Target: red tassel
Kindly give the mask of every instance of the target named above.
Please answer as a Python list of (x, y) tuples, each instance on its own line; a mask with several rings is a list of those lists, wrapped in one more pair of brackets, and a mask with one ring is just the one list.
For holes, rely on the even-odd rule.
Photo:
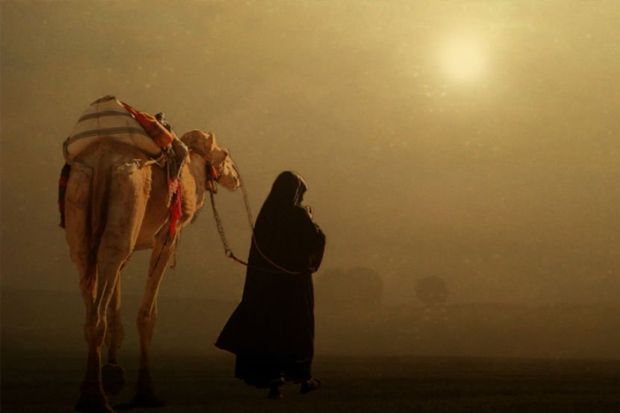
[(207, 165), (208, 169), (208, 173), (209, 179), (216, 181), (218, 180), (218, 175), (216, 170), (214, 166), (210, 163)]
[(170, 223), (169, 232), (170, 236), (174, 236), (176, 234), (178, 222), (182, 214), (182, 193), (180, 180), (177, 179), (178, 183), (176, 186), (176, 191), (173, 196), (169, 211), (170, 215), (169, 219)]

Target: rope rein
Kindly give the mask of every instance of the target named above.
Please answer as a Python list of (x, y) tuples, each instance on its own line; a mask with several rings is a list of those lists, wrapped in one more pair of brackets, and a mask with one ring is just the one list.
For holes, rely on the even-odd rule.
[(232, 250), (229, 245), (227, 241), (221, 218), (215, 204), (214, 192), (209, 191), (210, 195), (210, 200), (216, 225), (224, 250), (226, 256), (243, 265), (248, 266), (248, 263), (237, 257)]
[[(233, 166), (237, 174), (244, 204), (246, 210), (249, 226), (252, 233), (252, 240), (256, 250), (265, 261), (280, 272), (296, 275), (304, 274), (301, 272), (292, 271), (281, 266), (276, 263), (263, 253), (258, 244), (254, 228), (254, 221), (250, 206), (248, 193), (238, 168), (234, 163)], [(214, 191), (209, 191), (210, 195), (210, 199), (217, 230), (219, 234), (224, 250), (226, 256), (236, 262), (248, 267), (250, 267), (249, 263), (237, 257), (229, 246), (221, 218), (215, 203)], [(262, 269), (265, 271), (269, 271), (274, 272), (273, 269)], [(206, 179), (209, 179), (208, 174)]]

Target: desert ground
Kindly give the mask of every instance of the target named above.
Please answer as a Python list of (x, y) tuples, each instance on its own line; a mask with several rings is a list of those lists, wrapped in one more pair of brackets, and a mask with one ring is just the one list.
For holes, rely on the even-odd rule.
[[(247, 386), (231, 377), (233, 361), (231, 357), (190, 357), (180, 354), (176, 357), (158, 358), (155, 363), (154, 376), (161, 397), (168, 405), (157, 409), (134, 409), (135, 413), (150, 411), (165, 413), (180, 412), (422, 412), (617, 412), (620, 407), (620, 362), (465, 358), (316, 357), (315, 373), (324, 385), (319, 391), (305, 395), (298, 394), (296, 386), (286, 386), (284, 400), (267, 400), (265, 392)], [(2, 379), (2, 411), (6, 413), (29, 412), (72, 412), (82, 371), (82, 360), (78, 357), (38, 354), (27, 354), (4, 361)], [(131, 384), (135, 378), (136, 359), (126, 360), (128, 385), (121, 394), (110, 399), (114, 405), (131, 399)]]
[[(343, 312), (340, 319), (328, 318), (319, 307), (317, 318), (317, 353), (313, 374), (322, 381), (323, 387), (317, 392), (301, 396), (294, 385), (286, 386), (284, 400), (267, 400), (265, 391), (249, 387), (233, 377), (234, 358), (230, 355), (216, 350), (212, 343), (236, 303), (169, 299), (161, 299), (160, 320), (153, 344), (153, 377), (158, 394), (167, 406), (151, 411), (162, 412), (364, 412), (578, 412), (591, 413), (620, 411), (620, 363), (612, 348), (617, 341), (610, 319), (604, 322), (603, 311), (591, 312), (602, 321), (596, 329), (584, 311), (578, 312), (590, 328), (591, 341), (583, 340), (587, 333), (574, 317), (570, 320), (535, 314), (545, 322), (540, 327), (525, 329), (514, 321), (521, 317), (528, 326), (532, 322), (520, 310), (512, 317), (507, 309), (485, 322), (471, 323), (465, 316), (454, 321), (451, 312), (472, 312), (461, 307), (448, 308), (447, 320), (432, 323), (414, 315), (394, 323), (386, 316), (368, 317), (365, 321)], [(79, 296), (67, 293), (3, 289), (2, 295), (2, 322), (1, 409), (3, 413), (38, 412), (71, 412), (77, 398), (86, 352), (81, 333), (83, 311)], [(127, 334), (119, 360), (126, 371), (127, 384), (121, 394), (110, 398), (113, 405), (130, 401), (137, 373), (137, 336), (133, 320), (138, 301), (130, 295), (125, 301), (124, 322)], [(605, 336), (610, 347), (606, 352), (600, 342)], [(406, 309), (385, 313), (393, 317)]]

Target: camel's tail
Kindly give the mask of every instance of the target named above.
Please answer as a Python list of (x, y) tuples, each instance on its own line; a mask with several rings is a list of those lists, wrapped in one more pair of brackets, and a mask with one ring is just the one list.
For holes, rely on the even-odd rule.
[(109, 186), (104, 181), (102, 186), (98, 181), (107, 177), (96, 176), (99, 169), (75, 161), (71, 166), (64, 192), (62, 207), (63, 215), (61, 219), (66, 231), (66, 238), (69, 245), (72, 260), (79, 266), (85, 268), (94, 268), (96, 261), (96, 256), (105, 220), (105, 213), (107, 206), (106, 192)]
[(71, 168), (69, 164), (65, 164), (62, 169), (61, 172), (58, 185), (58, 204), (60, 216), (60, 222), (59, 226), (62, 228), (65, 228), (65, 200), (66, 188), (70, 174), (70, 170)]

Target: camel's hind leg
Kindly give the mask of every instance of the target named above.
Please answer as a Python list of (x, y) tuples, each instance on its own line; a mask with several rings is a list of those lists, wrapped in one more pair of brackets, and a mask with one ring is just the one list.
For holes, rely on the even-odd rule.
[(88, 346), (88, 354), (87, 365), (83, 381), (81, 386), (80, 397), (76, 405), (76, 410), (84, 412), (112, 413), (113, 411), (108, 404), (101, 382), (101, 354), (100, 350), (105, 332), (105, 323), (100, 311), (102, 299), (106, 294), (106, 287), (99, 284), (96, 267), (93, 259), (79, 264), (81, 277), (80, 286), (86, 310), (86, 322), (84, 328), (85, 339)]
[(121, 276), (116, 281), (107, 313), (107, 320), (106, 343), (108, 350), (107, 364), (102, 367), (102, 378), (104, 390), (108, 394), (116, 395), (121, 391), (125, 383), (125, 376), (124, 371), (118, 362), (118, 354), (124, 335), (124, 329), (122, 324), (120, 311), (121, 305)]
[(106, 311), (112, 296), (114, 284), (118, 277), (109, 277), (109, 265), (104, 265), (99, 268), (94, 283), (88, 282), (84, 284), (83, 296), (87, 304), (85, 335), (88, 347), (88, 354), (87, 365), (84, 380), (82, 384), (80, 397), (75, 410), (87, 412), (114, 412), (109, 406), (102, 386), (101, 365), (101, 351), (107, 329)]
[(118, 355), (124, 336), (124, 328), (122, 324), (120, 311), (121, 307), (121, 277), (116, 282), (114, 290), (111, 299), (107, 314), (108, 326), (106, 337), (106, 344), (108, 348), (108, 363), (113, 364), (118, 364)]
[[(91, 227), (102, 229), (97, 248), (97, 273), (93, 289), (84, 296), (93, 295), (92, 305), (87, 305), (86, 326), (86, 338), (88, 345), (88, 358), (85, 378), (82, 386), (81, 395), (77, 408), (83, 411), (111, 412), (103, 392), (101, 370), (101, 351), (106, 335), (110, 302), (115, 303), (118, 311), (120, 288), (120, 271), (132, 253), (143, 218), (148, 192), (144, 189), (149, 187), (138, 167), (132, 164), (128, 164), (115, 169), (109, 182), (94, 182), (100, 185), (107, 184), (109, 189), (107, 199), (98, 199), (99, 206), (103, 205), (105, 209), (105, 217), (91, 216)], [(114, 335), (110, 335), (110, 341), (116, 345), (120, 343)], [(111, 317), (113, 321), (118, 313), (113, 308)], [(112, 355), (116, 358), (116, 350), (112, 350)], [(95, 228), (94, 233), (100, 233)]]
[(86, 311), (86, 320), (84, 328), (85, 339), (88, 344), (88, 357), (85, 375), (81, 387), (80, 397), (76, 405), (77, 411), (107, 413), (112, 412), (101, 385), (100, 370), (100, 354), (97, 347), (98, 337), (104, 327), (98, 318), (99, 310), (99, 302), (97, 297), (101, 291), (98, 285), (98, 278), (95, 251), (96, 247), (93, 243), (90, 217), (92, 202), (92, 185), (93, 169), (79, 163), (73, 163), (68, 182), (65, 201), (66, 229), (66, 236), (70, 249), (72, 261), (76, 264), (80, 278), (80, 288)]
[(169, 235), (167, 225), (157, 236), (150, 261), (149, 272), (145, 292), (142, 300), (137, 319), (137, 323), (140, 339), (140, 350), (141, 354), (139, 375), (136, 387), (136, 392), (133, 403), (137, 406), (146, 406), (150, 407), (164, 405), (154, 394), (149, 364), (149, 349), (153, 334), (157, 316), (157, 301), (159, 289), (167, 265), (175, 247), (176, 237)]

